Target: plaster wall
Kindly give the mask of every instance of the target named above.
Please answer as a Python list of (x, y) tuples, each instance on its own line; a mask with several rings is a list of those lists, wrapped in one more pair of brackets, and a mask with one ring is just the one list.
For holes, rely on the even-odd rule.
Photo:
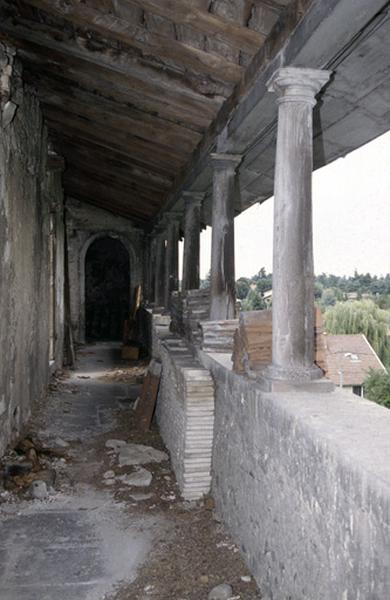
[(297, 393), (265, 394), (256, 383), (232, 372), (205, 353), (199, 352), (201, 361), (211, 372), (216, 386), (212, 492), (216, 502), (217, 511), (232, 533), (259, 585), (265, 600), (387, 600), (390, 596), (390, 467), (388, 459), (390, 451), (390, 410), (342, 391), (323, 394)]
[(135, 287), (143, 283), (143, 232), (132, 225), (131, 221), (113, 214), (107, 211), (80, 202), (69, 197), (66, 201), (66, 219), (69, 273), (70, 300), (71, 322), (75, 341), (79, 343), (85, 343), (85, 257), (90, 244), (98, 238), (108, 236), (119, 239), (128, 251), (130, 262), (130, 298), (133, 298)]
[[(21, 67), (10, 48), (0, 44), (0, 317), (0, 454), (18, 437), (30, 414), (33, 403), (44, 394), (49, 375), (49, 215), (52, 210), (58, 217), (60, 239), (60, 217), (62, 209), (62, 194), (59, 175), (46, 175), (46, 160), (48, 151), (47, 136), (38, 101), (31, 91), (23, 84)], [(56, 344), (55, 364), (61, 366), (62, 354), (62, 333), (59, 333)], [(63, 270), (59, 268), (57, 273), (58, 305), (62, 303)], [(63, 320), (61, 307), (57, 312), (57, 331), (61, 332)], [(59, 266), (62, 255), (60, 251), (57, 256)]]

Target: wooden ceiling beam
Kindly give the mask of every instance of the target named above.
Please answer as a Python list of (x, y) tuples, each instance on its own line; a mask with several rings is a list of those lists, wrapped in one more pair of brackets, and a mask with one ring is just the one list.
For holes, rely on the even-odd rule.
[(223, 101), (232, 92), (232, 85), (228, 86), (215, 92), (207, 77), (193, 77), (184, 71), (178, 71), (163, 64), (154, 62), (152, 66), (144, 61), (137, 53), (107, 46), (103, 40), (99, 41), (91, 40), (87, 34), (79, 35), (71, 39), (67, 38), (67, 32), (62, 31), (60, 27), (56, 28), (39, 22), (24, 20), (16, 16), (12, 17), (2, 15), (4, 11), (0, 11), (0, 37), (16, 46), (27, 49), (31, 43), (35, 48), (40, 47), (49, 59), (53, 53), (59, 53), (77, 61), (81, 60), (87, 62), (86, 71), (92, 67), (98, 67), (126, 77), (129, 85), (135, 85), (140, 92), (145, 88), (153, 91), (154, 95), (162, 98), (176, 96), (176, 101), (193, 101), (198, 107), (207, 106), (213, 107), (217, 110)]
[(62, 129), (65, 133), (71, 129), (87, 134), (91, 134), (103, 141), (105, 140), (116, 147), (125, 149), (127, 153), (131, 153), (134, 157), (138, 156), (141, 160), (153, 162), (169, 168), (171, 172), (175, 172), (185, 164), (188, 158), (179, 152), (157, 143), (149, 143), (131, 134), (117, 130), (113, 130), (102, 123), (97, 123), (86, 119), (79, 115), (69, 112), (62, 108), (41, 104), (43, 111), (45, 117), (49, 123), (49, 127), (54, 125), (57, 129)]
[(165, 129), (159, 124), (154, 125), (143, 122), (140, 117), (139, 120), (122, 115), (119, 109), (115, 112), (114, 106), (112, 112), (101, 108), (97, 103), (93, 104), (79, 98), (75, 99), (70, 96), (63, 95), (44, 90), (39, 96), (43, 107), (50, 107), (85, 118), (91, 121), (98, 127), (102, 126), (107, 127), (114, 132), (119, 132), (121, 136), (126, 135), (134, 136), (137, 143), (143, 141), (150, 144), (150, 151), (159, 150), (166, 151), (173, 156), (180, 157), (176, 152), (176, 148), (180, 148), (182, 155), (189, 157), (201, 139), (198, 135), (194, 141), (189, 134), (188, 139), (182, 134), (179, 136), (177, 132), (172, 132), (170, 126), (166, 124)]
[(85, 130), (81, 131), (75, 127), (68, 123), (65, 129), (63, 123), (59, 123), (55, 121), (47, 121), (50, 138), (55, 145), (56, 150), (60, 153), (62, 152), (62, 144), (68, 142), (82, 146), (90, 146), (97, 147), (105, 152), (116, 156), (120, 156), (135, 168), (140, 168), (145, 171), (149, 171), (155, 175), (166, 177), (170, 179), (174, 178), (175, 172), (171, 167), (167, 167), (152, 158), (146, 161), (141, 159), (139, 155), (133, 152), (128, 148), (124, 148), (112, 141), (99, 136), (97, 132), (87, 131)]
[(139, 202), (134, 194), (130, 193), (125, 193), (121, 190), (119, 190), (110, 185), (88, 179), (84, 179), (78, 175), (69, 174), (64, 176), (64, 186), (66, 195), (71, 195), (76, 192), (86, 197), (95, 198), (111, 206), (113, 210), (116, 207), (126, 210), (129, 215), (139, 219), (146, 220), (157, 211), (152, 205), (145, 201)]
[(68, 157), (70, 155), (82, 161), (91, 161), (103, 165), (105, 164), (113, 168), (126, 171), (130, 178), (140, 182), (145, 182), (152, 188), (159, 190), (169, 190), (173, 184), (173, 178), (162, 175), (144, 167), (133, 164), (132, 160), (127, 156), (112, 150), (108, 153), (106, 148), (85, 139), (73, 139), (63, 136), (59, 139), (54, 137), (54, 142), (57, 148), (60, 148), (60, 153)]
[(246, 27), (237, 25), (230, 21), (225, 20), (212, 14), (206, 10), (198, 8), (192, 0), (130, 0), (131, 4), (136, 5), (142, 9), (170, 20), (176, 25), (188, 26), (192, 29), (205, 35), (211, 36), (222, 42), (251, 54), (255, 53), (265, 41), (265, 36), (257, 32)]
[(26, 3), (40, 10), (72, 23), (76, 27), (82, 27), (89, 31), (94, 31), (106, 38), (121, 42), (140, 51), (147, 56), (151, 56), (158, 61), (173, 63), (185, 70), (226, 83), (236, 84), (241, 78), (243, 71), (242, 67), (227, 60), (219, 55), (201, 50), (178, 41), (164, 37), (156, 33), (151, 33), (145, 28), (138, 27), (125, 20), (97, 10), (91, 7), (86, 3), (81, 3), (74, 0), (67, 0), (66, 4), (61, 0), (25, 0)]
[[(72, 61), (61, 55), (51, 53), (50, 56), (43, 56), (42, 52), (33, 51), (30, 45), (28, 50), (23, 49), (19, 50), (19, 54), (23, 60), (26, 74), (31, 74), (30, 82), (35, 85), (31, 78), (55, 78), (81, 89), (92, 95), (105, 100), (118, 102), (124, 107), (150, 115), (181, 126), (189, 130), (202, 134), (216, 114), (216, 109), (205, 106), (203, 111), (198, 104), (184, 102), (173, 94), (163, 97), (144, 85), (142, 91), (126, 77), (98, 68), (91, 72), (90, 67), (86, 73), (85, 61)], [(61, 71), (57, 68), (61, 62)]]
[(139, 185), (120, 174), (115, 170), (101, 170), (100, 164), (88, 163), (79, 161), (73, 158), (68, 158), (66, 162), (65, 176), (78, 176), (82, 175), (85, 178), (95, 182), (99, 182), (105, 185), (110, 185), (114, 189), (124, 192), (128, 194), (132, 194), (139, 199), (146, 199), (153, 207), (158, 208), (166, 194), (166, 190), (158, 190), (150, 188), (146, 185)]

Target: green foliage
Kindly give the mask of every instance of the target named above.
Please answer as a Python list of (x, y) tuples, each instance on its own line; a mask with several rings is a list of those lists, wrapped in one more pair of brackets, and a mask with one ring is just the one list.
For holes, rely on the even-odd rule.
[(263, 299), (257, 290), (253, 290), (251, 289), (242, 304), (242, 310), (247, 311), (261, 310), (266, 308), (266, 305)]
[(200, 284), (200, 289), (206, 289), (210, 288), (211, 272), (211, 270), (208, 272), (205, 279), (200, 281), (202, 282)]
[(247, 296), (250, 289), (250, 280), (244, 277), (240, 277), (236, 282), (236, 295), (239, 300), (244, 300)]
[(327, 309), (324, 316), (324, 321), (326, 332), (333, 334), (352, 334), (363, 333), (366, 337), (382, 361), (387, 364), (390, 357), (390, 347), (389, 343), (388, 332), (390, 325), (390, 312), (381, 309), (371, 300), (361, 300), (353, 302), (338, 302), (332, 307)]
[(386, 372), (370, 369), (369, 375), (364, 382), (363, 387), (365, 397), (378, 403), (390, 409), (390, 374)]

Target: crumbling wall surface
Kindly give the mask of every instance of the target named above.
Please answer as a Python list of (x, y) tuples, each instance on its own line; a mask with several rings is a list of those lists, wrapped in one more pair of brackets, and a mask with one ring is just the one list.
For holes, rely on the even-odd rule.
[(48, 301), (49, 297), (48, 274), (48, 227), (49, 207), (43, 195), (41, 182), (45, 179), (47, 148), (47, 137), (37, 99), (23, 86), (21, 68), (12, 51), (0, 43), (0, 289), (0, 455), (10, 442), (18, 436), (30, 413), (33, 401), (41, 397), (48, 381), (49, 367), (48, 349), (49, 343)]
[(294, 393), (264, 394), (253, 381), (229, 371), (210, 357), (200, 352), (203, 364), (211, 369), (216, 387), (216, 406), (212, 488), (218, 512), (230, 529), (260, 587), (265, 599), (280, 600), (389, 600), (390, 590), (390, 411), (373, 403), (339, 391), (326, 394)]
[(97, 239), (108, 236), (121, 241), (129, 253), (130, 267), (130, 299), (133, 299), (134, 290), (137, 285), (142, 285), (143, 277), (143, 231), (134, 227), (131, 221), (102, 209), (87, 205), (71, 198), (66, 199), (66, 223), (69, 269), (70, 304), (72, 327), (75, 340), (81, 343), (85, 342), (85, 257), (90, 244)]

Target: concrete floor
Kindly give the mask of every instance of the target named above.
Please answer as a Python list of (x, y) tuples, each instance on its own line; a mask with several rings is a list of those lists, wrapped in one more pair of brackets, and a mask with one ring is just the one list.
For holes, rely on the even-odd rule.
[(146, 558), (155, 538), (160, 532), (161, 517), (129, 514), (125, 503), (116, 501), (111, 490), (102, 489), (101, 466), (93, 441), (117, 427), (118, 419), (131, 395), (137, 395), (140, 387), (119, 383), (107, 383), (98, 378), (119, 363), (119, 350), (111, 344), (102, 344), (85, 349), (79, 358), (77, 369), (51, 397), (36, 426), (40, 427), (39, 438), (50, 445), (58, 436), (69, 444), (69, 452), (74, 460), (68, 465), (58, 463), (61, 482), (54, 493), (45, 500), (13, 500), (0, 504), (0, 600), (101, 600), (114, 591), (119, 583), (128, 583), (135, 579), (138, 568)]

